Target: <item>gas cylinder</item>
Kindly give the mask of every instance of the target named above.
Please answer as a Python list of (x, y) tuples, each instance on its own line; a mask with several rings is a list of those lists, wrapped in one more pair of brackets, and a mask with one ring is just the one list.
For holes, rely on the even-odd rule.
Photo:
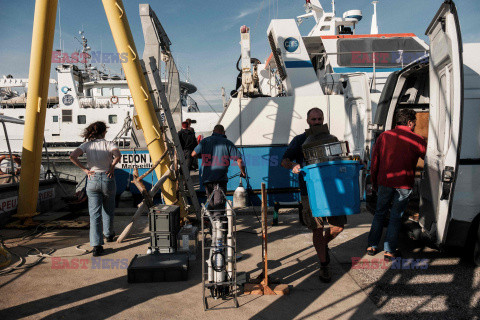
[(247, 205), (247, 193), (242, 183), (242, 179), (240, 178), (239, 186), (238, 186), (234, 192), (233, 197), (233, 208), (239, 208), (246, 207)]

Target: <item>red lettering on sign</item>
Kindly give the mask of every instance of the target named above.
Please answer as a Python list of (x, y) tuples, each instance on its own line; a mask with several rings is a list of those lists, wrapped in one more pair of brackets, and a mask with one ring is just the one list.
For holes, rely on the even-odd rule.
[(52, 260), (52, 264), (51, 268), (54, 269), (61, 269), (62, 267), (60, 263), (61, 262), (61, 258), (59, 257), (52, 257), (51, 260)]
[(80, 259), (79, 261), (81, 270), (82, 269), (86, 269), (88, 268), (87, 265), (89, 261), (88, 259)]
[(372, 63), (373, 61), (372, 62), (372, 57), (369, 55), (371, 54), (365, 53), (362, 54), (362, 59), (361, 63)]
[(361, 52), (352, 52), (352, 58), (351, 63), (355, 63), (356, 64), (361, 63)]
[(388, 63), (389, 61), (390, 54), (388, 53), (381, 53), (379, 54), (381, 58), (381, 63)]
[(211, 155), (209, 154), (206, 154), (202, 155), (202, 162), (203, 166), (210, 166), (212, 165), (210, 161), (211, 159)]

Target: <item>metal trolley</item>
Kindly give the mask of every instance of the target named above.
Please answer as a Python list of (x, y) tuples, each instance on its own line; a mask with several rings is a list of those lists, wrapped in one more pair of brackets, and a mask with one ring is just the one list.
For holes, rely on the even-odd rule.
[[(237, 282), (236, 249), (236, 214), (231, 202), (227, 200), (223, 191), (217, 186), (210, 196), (205, 204), (202, 204), (201, 217), (202, 261), (202, 278), (203, 290), (202, 288), (204, 310), (209, 310), (206, 291), (208, 290), (212, 299), (232, 299), (236, 308), (239, 306), (237, 298), (238, 287)], [(211, 210), (207, 209), (216, 191), (220, 192), (226, 203), (226, 209)], [(204, 232), (207, 227), (209, 232)]]

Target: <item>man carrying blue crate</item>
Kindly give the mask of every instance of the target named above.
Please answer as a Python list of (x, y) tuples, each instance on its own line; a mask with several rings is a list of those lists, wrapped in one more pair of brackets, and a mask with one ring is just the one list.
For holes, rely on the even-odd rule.
[[(303, 220), (307, 227), (313, 231), (313, 244), (316, 250), (321, 265), (319, 278), (323, 282), (331, 282), (331, 277), (328, 265), (330, 261), (328, 243), (342, 232), (347, 219), (345, 215), (328, 217), (313, 217), (310, 207), (309, 202), (306, 184), (301, 174), (299, 175), (299, 183), (301, 196), (301, 200), (303, 207), (302, 213)], [(293, 138), (288, 147), (283, 157), (281, 165), (285, 168), (290, 170), (294, 173), (299, 174), (301, 168), (306, 165), (302, 147), (307, 138), (306, 132)], [(315, 127), (318, 139), (321, 139), (323, 144), (339, 141), (338, 139), (330, 134), (327, 125), (323, 125), (324, 115), (321, 109), (317, 108), (312, 108), (307, 113), (307, 122), (310, 128)], [(324, 232), (324, 223), (326, 220), (331, 227)]]

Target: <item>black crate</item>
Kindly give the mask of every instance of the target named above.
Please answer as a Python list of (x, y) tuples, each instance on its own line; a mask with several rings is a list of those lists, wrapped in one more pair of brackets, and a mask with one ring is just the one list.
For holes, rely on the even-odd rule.
[(171, 247), (149, 247), (149, 248), (152, 253), (156, 252), (162, 254), (175, 253), (177, 250), (175, 248)]
[(151, 247), (154, 248), (166, 248), (170, 247), (174, 249), (175, 251), (177, 248), (177, 243), (176, 238), (177, 238), (176, 234), (174, 234), (167, 232), (151, 232)]
[(172, 253), (170, 254), (159, 254), (135, 255), (127, 269), (127, 278), (129, 283), (161, 282), (165, 282), (184, 281), (188, 280), (188, 269), (189, 265), (187, 253)]
[(177, 234), (180, 228), (180, 208), (177, 206), (160, 204), (155, 206), (150, 209), (149, 218), (149, 228), (151, 232), (169, 232), (175, 235)]

